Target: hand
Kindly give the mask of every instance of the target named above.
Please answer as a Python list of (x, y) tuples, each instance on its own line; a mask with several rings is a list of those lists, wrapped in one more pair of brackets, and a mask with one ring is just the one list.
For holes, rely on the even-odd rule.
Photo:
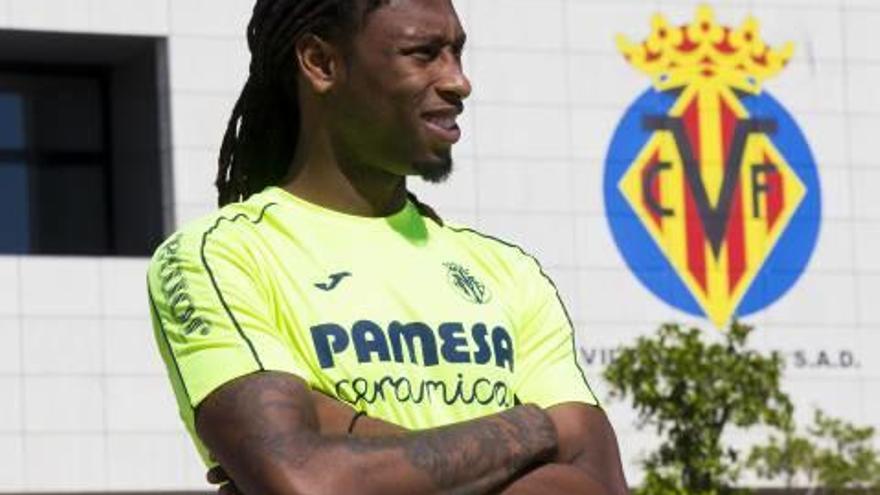
[(219, 465), (210, 469), (207, 474), (207, 481), (213, 485), (220, 485), (218, 489), (218, 495), (243, 495), (231, 480), (223, 468)]
[(622, 494), (628, 493), (627, 485), (622, 468), (616, 437), (605, 413), (600, 408), (574, 403), (566, 403), (549, 408), (547, 411), (556, 428), (559, 440), (558, 455), (553, 462), (574, 467), (611, 493)]

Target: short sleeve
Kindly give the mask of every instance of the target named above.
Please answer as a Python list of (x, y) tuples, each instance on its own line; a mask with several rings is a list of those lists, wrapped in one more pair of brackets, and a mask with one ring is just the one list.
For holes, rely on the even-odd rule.
[(546, 275), (535, 260), (529, 258), (528, 266), (518, 282), (523, 296), (520, 320), (517, 330), (516, 357), (517, 364), (514, 380), (514, 389), (517, 399), (523, 403), (533, 403), (545, 408), (566, 402), (580, 402), (596, 406), (598, 402), (587, 381), (586, 376), (578, 360), (575, 338), (575, 331), (554, 284)]
[(215, 389), (234, 379), (258, 371), (283, 371), (307, 378), (295, 361), (290, 346), (273, 320), (268, 289), (260, 280), (258, 262), (251, 256), (244, 243), (215, 231), (216, 225), (203, 231), (178, 233), (163, 244), (152, 258), (148, 274), (148, 288), (154, 333), (174, 387), (185, 421), (192, 422), (186, 415), (186, 408), (194, 408)]

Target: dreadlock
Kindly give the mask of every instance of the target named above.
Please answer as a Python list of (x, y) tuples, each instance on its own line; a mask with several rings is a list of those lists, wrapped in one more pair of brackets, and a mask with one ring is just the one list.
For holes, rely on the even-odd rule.
[(249, 76), (233, 109), (220, 149), (218, 173), (215, 184), (218, 190), (218, 201), (220, 206), (245, 199), (269, 185), (278, 183), (286, 174), (294, 156), (301, 123), (297, 92), (298, 64), (293, 52), (297, 42), (306, 34), (314, 34), (326, 39), (339, 39), (354, 32), (366, 15), (387, 0), (257, 0), (247, 31), (247, 40), (251, 56)]

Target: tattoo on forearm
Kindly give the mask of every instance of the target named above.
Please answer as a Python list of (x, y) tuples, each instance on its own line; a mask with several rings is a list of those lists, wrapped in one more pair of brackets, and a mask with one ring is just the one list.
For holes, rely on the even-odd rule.
[(531, 464), (553, 454), (557, 444), (555, 428), (547, 415), (535, 406), (518, 407), (474, 423), (455, 425), (426, 431), (379, 437), (350, 437), (328, 438), (319, 434), (319, 422), (305, 386), (283, 375), (267, 373), (259, 379), (250, 381), (245, 386), (235, 387), (213, 399), (212, 409), (219, 411), (237, 410), (238, 416), (251, 418), (244, 431), (232, 431), (239, 452), (257, 458), (284, 459), (296, 468), (304, 468), (316, 456), (335, 451), (362, 454), (397, 455), (415, 471), (423, 473), (438, 490), (457, 493), (481, 493), (510, 479), (513, 474), (520, 472)]
[(506, 479), (509, 475), (520, 471), (534, 461), (537, 453), (542, 456), (551, 454), (555, 448), (556, 442), (555, 430), (549, 419), (537, 408), (517, 408), (499, 415), (486, 422), (453, 429), (437, 430), (413, 437), (413, 441), (406, 446), (404, 455), (413, 466), (428, 474), (437, 488), (449, 488), (459, 481), (464, 473), (475, 477), (488, 474), (502, 467), (501, 479)]
[[(258, 379), (250, 380), (245, 384), (235, 384), (223, 393), (208, 398), (215, 401), (211, 408), (218, 411), (238, 411), (241, 416), (251, 418), (246, 431), (232, 432), (237, 438), (236, 444), (240, 452), (251, 452), (278, 458), (285, 458), (295, 466), (300, 467), (306, 464), (317, 446), (317, 435), (310, 434), (310, 430), (317, 430), (318, 420), (313, 407), (308, 403), (309, 397), (305, 386), (285, 375), (273, 373), (263, 373)], [(289, 417), (291, 413), (297, 414), (295, 421), (277, 421), (276, 415)]]
[(462, 425), (390, 437), (354, 438), (339, 441), (338, 445), (352, 452), (360, 454), (402, 448), (404, 460), (415, 469), (427, 475), (436, 488), (444, 490), (460, 485), (462, 479), (483, 479), (482, 483), (472, 484), (467, 489), (455, 493), (485, 493), (486, 489), (506, 480), (513, 474), (521, 471), (538, 458), (553, 454), (557, 441), (554, 427), (545, 414), (536, 408), (517, 408), (478, 424)]

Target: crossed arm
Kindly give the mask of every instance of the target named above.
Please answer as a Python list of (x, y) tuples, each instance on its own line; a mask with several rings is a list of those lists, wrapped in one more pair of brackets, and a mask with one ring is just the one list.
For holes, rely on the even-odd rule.
[(533, 405), (520, 406), (480, 419), (418, 432), (409, 432), (372, 418), (358, 424), (358, 436), (345, 435), (352, 414), (349, 407), (310, 391), (306, 383), (291, 375), (271, 372), (250, 375), (224, 385), (201, 403), (195, 416), (198, 435), (244, 494), (290, 495), (355, 493), (364, 495), (429, 494), (483, 495), (492, 493), (515, 494), (547, 493), (548, 482), (560, 493), (581, 494), (627, 493), (614, 435), (603, 414), (596, 408), (574, 404), (560, 405), (545, 411)]

